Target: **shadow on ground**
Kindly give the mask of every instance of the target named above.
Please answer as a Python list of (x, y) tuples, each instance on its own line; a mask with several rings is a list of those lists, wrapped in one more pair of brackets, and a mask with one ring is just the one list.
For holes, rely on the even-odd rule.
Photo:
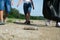
[[(48, 26), (40, 24), (39, 25), (35, 24), (29, 24), (29, 25), (30, 26), (41, 27), (52, 27), (50, 26)], [(21, 22), (12, 22), (15, 24), (24, 25), (28, 25)], [(55, 26), (51, 26), (53, 27), (55, 27)]]

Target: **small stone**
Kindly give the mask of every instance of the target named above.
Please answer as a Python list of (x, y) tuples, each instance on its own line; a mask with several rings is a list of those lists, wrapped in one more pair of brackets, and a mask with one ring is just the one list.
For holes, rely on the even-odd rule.
[(36, 27), (25, 27), (24, 30), (38, 30), (38, 28)]

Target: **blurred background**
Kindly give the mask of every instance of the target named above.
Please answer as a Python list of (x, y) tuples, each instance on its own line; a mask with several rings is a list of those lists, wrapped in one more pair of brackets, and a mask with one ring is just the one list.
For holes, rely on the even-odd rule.
[[(33, 10), (32, 8), (31, 13), (31, 19), (35, 19), (33, 20), (38, 19), (36, 20), (44, 19), (43, 15), (42, 14), (43, 2), (43, 0), (33, 0), (35, 9)], [(14, 4), (11, 9), (11, 14), (7, 17), (12, 18), (17, 18), (24, 19), (24, 14), (23, 7), (23, 3), (20, 4), (18, 8), (17, 6), (18, 0), (14, 0)]]

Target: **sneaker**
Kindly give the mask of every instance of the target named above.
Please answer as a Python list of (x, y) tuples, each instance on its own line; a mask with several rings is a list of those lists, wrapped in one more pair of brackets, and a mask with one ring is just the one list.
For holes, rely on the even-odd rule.
[(60, 22), (56, 22), (56, 27), (60, 27)]
[(29, 26), (30, 22), (30, 21), (28, 21), (27, 23)]
[(24, 24), (28, 24), (29, 26), (30, 22), (31, 21), (25, 21)]
[(5, 23), (4, 22), (0, 22), (0, 25), (4, 25)]

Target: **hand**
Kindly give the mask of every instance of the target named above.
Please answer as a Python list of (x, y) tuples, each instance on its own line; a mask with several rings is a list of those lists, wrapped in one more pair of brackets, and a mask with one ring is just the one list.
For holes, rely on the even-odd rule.
[(33, 5), (33, 11), (35, 9)]
[(11, 5), (14, 5), (13, 1), (12, 0)]
[(22, 0), (19, 0), (17, 6), (17, 7), (21, 4)]
[(17, 8), (19, 5), (20, 4), (17, 4)]

